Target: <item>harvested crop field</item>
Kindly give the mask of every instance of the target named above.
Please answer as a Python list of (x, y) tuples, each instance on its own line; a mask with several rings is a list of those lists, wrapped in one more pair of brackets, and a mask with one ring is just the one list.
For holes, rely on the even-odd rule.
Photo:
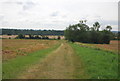
[(2, 42), (2, 52), (3, 56), (2, 54), (3, 58), (3, 61), (13, 58), (14, 58), (19, 55), (23, 55), (21, 56), (26, 55), (29, 53), (30, 53), (40, 50), (48, 48), (58, 43), (58, 41), (54, 40), (32, 40), (18, 39), (3, 39)]
[(120, 41), (113, 40), (109, 42), (111, 43), (109, 44), (98, 44), (94, 45), (97, 46), (97, 47), (106, 49), (110, 51), (113, 51), (118, 52), (119, 48), (118, 48)]
[(92, 44), (82, 43), (78, 43), (78, 42), (76, 43), (84, 46), (87, 46), (95, 48), (99, 48), (103, 50), (111, 51), (112, 52), (118, 53), (119, 48), (118, 47), (120, 43), (120, 41), (114, 40), (110, 41), (110, 44)]
[(17, 37), (17, 35), (0, 35), (0, 38), (8, 39), (11, 38), (12, 39)]

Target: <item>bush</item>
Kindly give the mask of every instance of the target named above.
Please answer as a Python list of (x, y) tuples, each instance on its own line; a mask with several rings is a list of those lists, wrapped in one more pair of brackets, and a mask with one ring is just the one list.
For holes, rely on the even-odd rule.
[(20, 34), (15, 38), (20, 39), (24, 39), (26, 37), (24, 35)]
[(57, 39), (60, 40), (61, 38), (59, 35)]

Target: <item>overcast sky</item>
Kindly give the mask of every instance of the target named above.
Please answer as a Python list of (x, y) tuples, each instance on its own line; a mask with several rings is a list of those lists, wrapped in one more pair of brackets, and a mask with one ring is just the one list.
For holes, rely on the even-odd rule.
[(50, 29), (59, 30), (63, 30), (71, 24), (75, 24), (79, 22), (79, 20), (85, 19), (87, 20), (87, 24), (91, 27), (94, 22), (96, 21), (100, 22), (101, 26), (101, 29), (104, 29), (106, 25), (111, 25), (113, 28), (113, 30), (117, 30), (118, 28), (118, 0), (0, 0), (0, 27), (3, 28), (7, 28), (26, 29)]

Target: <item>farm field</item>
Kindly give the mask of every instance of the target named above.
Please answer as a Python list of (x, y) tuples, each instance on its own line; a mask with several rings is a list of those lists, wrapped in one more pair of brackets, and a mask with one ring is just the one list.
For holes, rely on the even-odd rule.
[(18, 55), (23, 56), (24, 56), (30, 53), (40, 50), (48, 48), (58, 43), (58, 41), (54, 41), (53, 39), (53, 41), (49, 40), (32, 40), (18, 39), (3, 39), (2, 42), (2, 50), (3, 56), (2, 54), (3, 58), (3, 61), (13, 58), (17, 57)]
[(100, 44), (96, 45), (98, 44), (94, 45), (97, 46), (97, 47), (105, 49), (110, 51), (117, 52), (118, 52), (119, 48), (118, 47), (120, 43), (120, 41), (113, 40), (109, 42), (111, 43), (109, 44)]
[(9, 38), (13, 39), (17, 37), (17, 35), (0, 35), (1, 40), (2, 38), (5, 39), (9, 39)]
[(120, 43), (120, 41), (114, 40), (110, 41), (110, 44), (93, 44), (79, 43), (78, 42), (76, 43), (84, 46), (87, 46), (95, 48), (100, 48), (100, 49), (113, 52), (118, 53), (118, 50), (120, 50), (118, 47)]
[[(98, 47), (95, 48), (95, 44), (89, 45), (90, 44), (78, 43), (74, 43), (68, 42), (64, 40), (33, 40), (27, 39), (29, 40), (21, 39), (3, 39), (3, 64), (3, 79), (48, 79), (116, 79), (118, 70), (117, 68), (118, 66), (118, 57), (116, 52), (112, 52), (108, 50), (107, 51), (102, 49), (97, 49)], [(115, 41), (110, 44), (114, 45), (116, 44)], [(115, 51), (115, 49), (112, 48), (110, 49)], [(91, 46), (94, 46), (94, 48), (91, 48)], [(101, 48), (103, 48), (102, 45)]]

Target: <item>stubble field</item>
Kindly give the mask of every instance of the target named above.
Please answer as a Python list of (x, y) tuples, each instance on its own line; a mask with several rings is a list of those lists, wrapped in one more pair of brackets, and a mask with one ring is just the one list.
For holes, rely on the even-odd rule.
[(49, 40), (32, 40), (18, 39), (3, 39), (2, 42), (2, 51), (3, 61), (13, 58), (14, 58), (20, 55), (20, 56), (24, 56), (30, 53), (40, 50), (44, 49), (49, 48), (52, 46), (53, 46), (59, 42), (54, 40), (53, 41)]

